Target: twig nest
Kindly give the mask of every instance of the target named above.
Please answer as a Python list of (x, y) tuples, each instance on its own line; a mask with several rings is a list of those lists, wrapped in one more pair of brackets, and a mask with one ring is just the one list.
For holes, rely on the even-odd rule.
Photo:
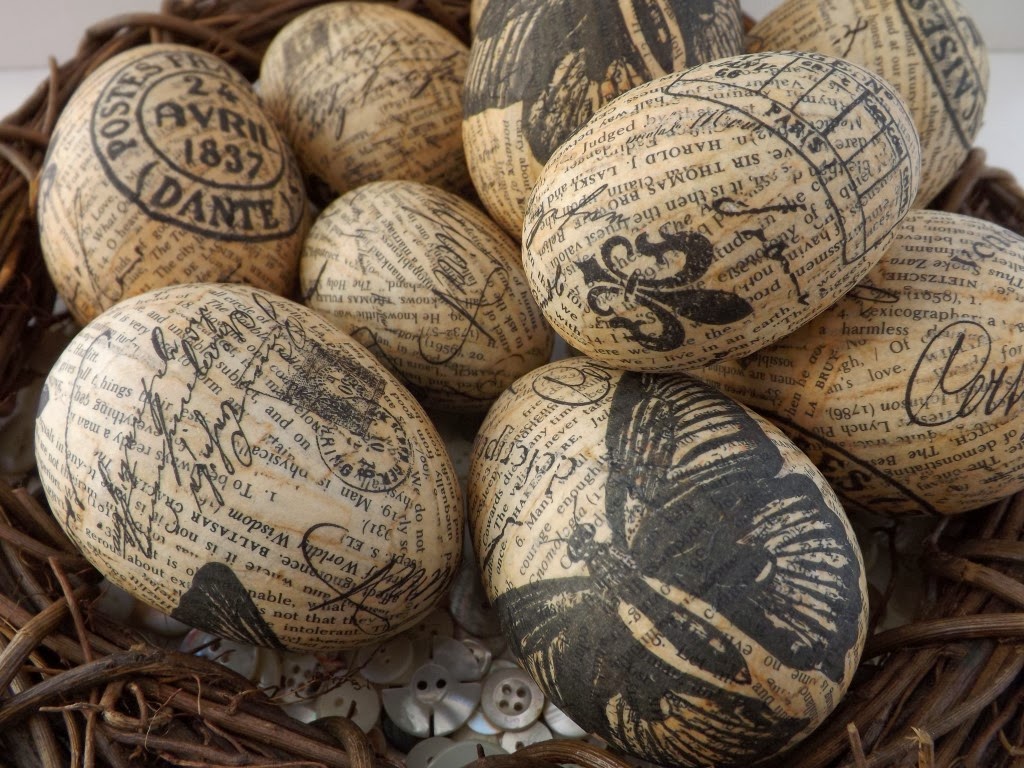
[(744, 47), (742, 19), (738, 1), (718, 0), (696, 3), (685, 0), (657, 0), (641, 3), (605, 3), (537, 2), (533, 0), (489, 0), (480, 11), (474, 33), (464, 99), (466, 157), (473, 180), (483, 203), (496, 221), (517, 238), (521, 233), (527, 200), (542, 167), (554, 150), (606, 103), (636, 85), (703, 62), (741, 53)]
[(922, 151), (922, 178), (915, 205), (923, 208), (955, 177), (967, 155), (981, 126), (988, 87), (989, 65), (986, 48), (975, 24), (957, 0), (922, 0), (891, 2), (880, 0), (785, 0), (750, 30), (753, 50), (800, 50), (826, 53), (857, 63), (884, 78), (906, 102), (920, 136)]
[(63, 353), (47, 379), (36, 426), (36, 454), (44, 490), (61, 526), (101, 573), (137, 598), (191, 626), (254, 645), (303, 650), (334, 650), (358, 646), (397, 634), (433, 610), (458, 570), (463, 524), (459, 484), (441, 440), (418, 404), (362, 346), (303, 306), (249, 287), (202, 284), (165, 288), (119, 303), (86, 326)]
[(880, 257), (916, 194), (921, 155), (914, 127), (899, 97), (880, 79), (857, 66), (821, 54), (769, 53), (745, 55), (706, 64), (641, 85), (604, 108), (548, 160), (531, 199), (523, 232), (524, 266), (534, 294), (556, 331), (585, 354), (625, 369), (670, 372), (749, 354), (797, 328), (852, 288)]
[(310, 231), (301, 260), (301, 290), (305, 302), (369, 348), (427, 407), (460, 411), (484, 411), (515, 379), (550, 360), (554, 337), (529, 289), (521, 264), (519, 247), (492, 221), (464, 199), (430, 186), (406, 180), (367, 184), (335, 200), (319, 216)]
[(729, 394), (770, 415), (815, 462), (848, 505), (888, 514), (955, 514), (976, 508), (1024, 490), (1024, 408), (1021, 403), (1024, 366), (1020, 305), (1024, 298), (1024, 238), (994, 224), (976, 218), (934, 211), (913, 211), (898, 228), (893, 245), (869, 276), (840, 302), (781, 342), (745, 359), (714, 365), (699, 374)]
[(487, 591), (513, 651), (549, 697), (579, 725), (633, 755), (661, 764), (683, 766), (748, 766), (793, 744), (830, 713), (847, 687), (860, 656), (866, 628), (866, 584), (858, 547), (837, 498), (807, 458), (771, 424), (687, 374), (622, 373), (596, 361), (577, 358), (549, 364), (516, 382), (489, 412), (476, 439), (469, 483), (468, 504), (473, 541)]
[(261, 62), (259, 95), (292, 144), (304, 171), (311, 180), (311, 194), (322, 204), (362, 184), (381, 179), (407, 179), (432, 184), (458, 193), (470, 184), (461, 142), (462, 91), (469, 49), (451, 33), (432, 21), (384, 3), (336, 2), (310, 9), (283, 27), (273, 39)]
[(222, 59), (190, 47), (166, 44), (140, 46), (112, 57), (87, 77), (73, 95), (58, 119), (40, 175), (38, 218), (43, 255), (53, 281), (75, 319), (84, 324), (118, 301), (159, 287), (186, 282), (241, 282), (284, 295), (294, 292), (299, 254), (308, 223), (307, 204), (301, 176), (290, 148), (260, 107), (247, 81)]

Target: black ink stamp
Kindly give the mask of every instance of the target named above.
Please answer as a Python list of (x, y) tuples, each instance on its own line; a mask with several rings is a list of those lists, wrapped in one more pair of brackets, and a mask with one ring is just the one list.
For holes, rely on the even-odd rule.
[[(563, 568), (572, 567), (573, 575), (544, 578), (500, 593), (494, 604), (522, 662), (549, 693), (583, 727), (649, 759), (668, 764), (743, 764), (782, 747), (814, 719), (790, 714), (760, 697), (744, 643), (755, 642), (790, 674), (813, 672), (839, 684), (846, 676), (847, 659), (860, 640), (862, 603), (860, 566), (847, 530), (811, 479), (799, 473), (783, 474), (783, 455), (745, 410), (689, 377), (625, 373), (612, 396), (605, 440), (607, 477), (603, 524), (581, 521), (575, 512), (565, 535), (548, 543), (563, 548)], [(680, 592), (698, 598), (705, 609), (672, 597)]]
[(259, 242), (284, 238), (296, 232), (305, 214), (300, 201), (302, 181), (286, 147), (268, 119), (263, 116), (245, 81), (226, 64), (209, 57), (170, 49), (135, 58), (110, 76), (93, 109), (90, 128), (93, 149), (104, 173), (117, 190), (152, 219), (220, 240)]
[(753, 306), (737, 294), (722, 290), (694, 287), (693, 283), (702, 278), (712, 264), (714, 252), (711, 242), (699, 232), (675, 231), (675, 224), (669, 223), (659, 227), (660, 240), (651, 240), (646, 232), (637, 236), (634, 243), (619, 234), (610, 238), (601, 245), (600, 258), (590, 256), (577, 263), (588, 288), (587, 301), (589, 308), (612, 328), (623, 328), (627, 333), (627, 338), (650, 350), (667, 351), (679, 348), (687, 340), (681, 317), (698, 324), (725, 325), (739, 321), (753, 312)]

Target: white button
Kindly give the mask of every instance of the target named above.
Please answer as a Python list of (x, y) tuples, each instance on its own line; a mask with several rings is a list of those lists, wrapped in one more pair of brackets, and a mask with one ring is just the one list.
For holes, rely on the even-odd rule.
[(339, 716), (349, 718), (365, 733), (370, 731), (378, 721), (381, 707), (380, 696), (376, 688), (359, 675), (349, 674), (341, 682), (318, 696), (313, 703), (314, 708), (318, 717)]
[(292, 701), (285, 704), (281, 707), (284, 712), (297, 721), (305, 723), (310, 723), (317, 719), (317, 715), (314, 709), (307, 700), (301, 701)]
[(485, 670), (490, 661), (489, 654), (484, 661), (467, 645), (450, 637), (434, 637), (431, 657), (434, 662), (448, 669), (457, 680), (462, 682), (480, 680), (483, 676)]
[(488, 720), (481, 709), (478, 708), (470, 718), (466, 726), (475, 733), (484, 736), (495, 736), (503, 733), (503, 729), (495, 725)]
[(434, 663), (429, 663), (416, 670), (407, 686), (399, 688), (389, 688), (382, 691), (382, 699), (385, 711), (397, 727), (406, 733), (422, 738), (434, 735), (447, 735), (461, 727), (470, 717), (480, 701), (480, 683), (463, 683), (456, 680), (446, 668)]
[(486, 742), (461, 741), (437, 754), (431, 764), (431, 768), (463, 768), (478, 759), (478, 747), (485, 755), (496, 755), (507, 754), (507, 752), (499, 746)]
[(483, 588), (479, 571), (472, 556), (464, 557), (451, 588), (449, 598), (452, 617), (462, 628), (479, 637), (493, 637), (501, 634), (501, 629), (496, 612), (490, 604)]
[(139, 627), (153, 632), (162, 637), (175, 638), (183, 636), (190, 631), (191, 627), (179, 621), (144, 603), (137, 601), (132, 614), (133, 623)]
[(548, 700), (542, 712), (543, 719), (552, 732), (559, 737), (571, 739), (581, 739), (588, 735), (586, 731), (578, 725), (563, 711), (556, 706), (552, 701)]
[(281, 670), (278, 683), (277, 700), (287, 703), (302, 701), (310, 701), (316, 694), (317, 673), (319, 664), (315, 656), (307, 653), (287, 652), (281, 655)]
[(433, 644), (437, 638), (451, 638), (454, 631), (454, 622), (447, 610), (437, 609), (402, 634), (410, 638), (413, 646), (413, 668), (417, 668), (428, 662), (432, 657)]
[(526, 746), (552, 739), (552, 732), (545, 724), (536, 720), (532, 725), (524, 729), (516, 731), (505, 731), (501, 738), (501, 745), (507, 752), (512, 753)]
[(381, 644), (361, 649), (355, 655), (354, 666), (369, 682), (381, 685), (391, 685), (407, 682), (409, 675), (414, 669), (414, 650), (411, 638), (403, 634), (395, 637)]
[(507, 644), (503, 635), (499, 634), (491, 637), (479, 637), (467, 631), (460, 626), (456, 626), (452, 636), (457, 639), (464, 642), (470, 640), (472, 640), (482, 645), (491, 653), (492, 657), (496, 658), (504, 654), (506, 650)]
[(105, 579), (100, 583), (100, 594), (92, 601), (92, 608), (118, 623), (126, 623), (134, 610), (136, 601), (130, 594), (116, 585)]
[(466, 646), (473, 655), (480, 672), (480, 679), (489, 672), (493, 661), (494, 655), (490, 647), (483, 641), (477, 638), (467, 637), (460, 641)]
[(522, 669), (515, 661), (504, 657), (494, 658), (490, 666), (492, 672), (501, 670), (518, 669)]
[(444, 736), (435, 736), (419, 742), (407, 753), (405, 761), (406, 768), (432, 768), (435, 756), (456, 743), (451, 739)]
[(538, 686), (526, 672), (519, 668), (493, 670), (484, 681), (481, 699), (481, 707), (488, 720), (506, 730), (522, 730), (538, 719), (544, 706), (544, 697)]
[(194, 628), (186, 634), (179, 647), (181, 652), (192, 654), (213, 660), (254, 682), (258, 681), (258, 650), (253, 646), (221, 638)]

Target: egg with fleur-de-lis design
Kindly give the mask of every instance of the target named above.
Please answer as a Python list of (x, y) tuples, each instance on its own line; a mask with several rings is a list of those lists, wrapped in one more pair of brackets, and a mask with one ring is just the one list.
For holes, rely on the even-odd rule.
[(916, 196), (920, 175), (920, 147), (913, 123), (900, 97), (884, 81), (860, 67), (824, 54), (786, 53), (748, 54), (711, 62), (637, 86), (607, 105), (555, 152), (545, 166), (528, 205), (522, 240), (525, 270), (539, 304), (554, 328), (569, 344), (592, 357), (629, 370), (659, 372), (686, 370), (753, 353), (806, 322), (850, 290), (881, 256)]

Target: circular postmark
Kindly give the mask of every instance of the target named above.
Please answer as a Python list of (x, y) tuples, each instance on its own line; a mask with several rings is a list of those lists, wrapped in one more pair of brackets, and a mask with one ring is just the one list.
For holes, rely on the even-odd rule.
[(295, 165), (288, 161), (288, 149), (252, 95), (248, 83), (225, 62), (203, 52), (174, 47), (165, 47), (131, 59), (109, 76), (91, 113), (92, 145), (104, 173), (117, 190), (154, 220), (170, 223), (190, 231), (224, 240), (263, 241), (286, 237), (297, 230), (303, 219), (303, 208), (279, 189), (302, 187)]
[(355, 397), (340, 401), (335, 412), (341, 417), (334, 429), (326, 429), (318, 434), (318, 443), (322, 458), (342, 482), (361, 491), (370, 493), (389, 491), (401, 484), (411, 472), (411, 453), (409, 442), (400, 422), (387, 410), (371, 400)]

